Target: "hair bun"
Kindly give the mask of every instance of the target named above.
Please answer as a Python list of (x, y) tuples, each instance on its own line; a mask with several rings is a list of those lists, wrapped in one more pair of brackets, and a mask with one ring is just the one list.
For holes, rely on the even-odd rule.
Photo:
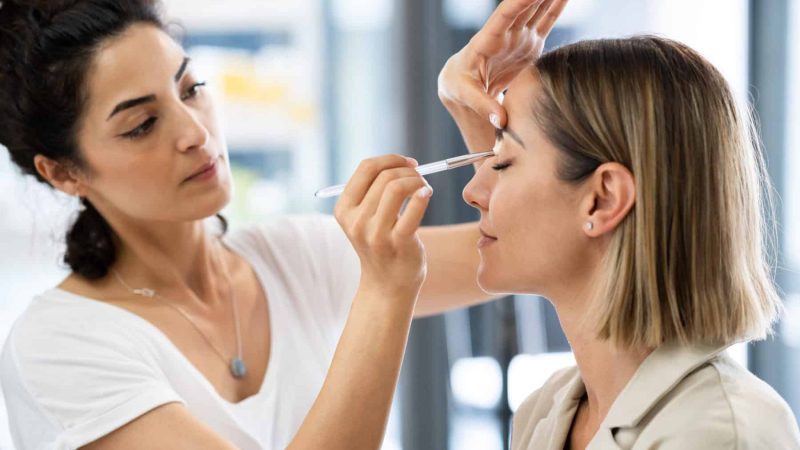
[(23, 0), (0, 0), (0, 24), (3, 25), (4, 31), (13, 32), (13, 29), (8, 29), (9, 25), (28, 26), (32, 25), (40, 27), (50, 21), (53, 15), (63, 10), (66, 5), (64, 1), (51, 0), (45, 1)]
[(15, 25), (27, 16), (30, 8), (25, 5), (21, 5), (18, 1), (12, 0), (0, 0), (0, 47), (8, 45), (7, 42), (9, 39), (9, 34), (14, 33), (17, 28)]
[(16, 1), (12, 0), (0, 0), (0, 19), (5, 19), (13, 16), (17, 13), (23, 9)]
[(0, 72), (10, 71), (10, 63), (14, 58), (9, 54), (16, 45), (18, 28), (16, 25), (17, 19), (23, 17), (23, 8), (18, 5), (15, 1), (9, 0), (0, 0)]

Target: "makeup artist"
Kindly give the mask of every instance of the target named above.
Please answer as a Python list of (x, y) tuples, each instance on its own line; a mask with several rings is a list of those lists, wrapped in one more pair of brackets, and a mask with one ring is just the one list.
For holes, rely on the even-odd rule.
[[(226, 145), (202, 77), (182, 48), (166, 34), (154, 0), (4, 0), (0, 9), (0, 142), (23, 173), (79, 200), (80, 210), (66, 237), (65, 264), (72, 270), (66, 280), (34, 297), (11, 331), (0, 362), (2, 381), (14, 442), (18, 449), (139, 449), (144, 448), (243, 449), (374, 449), (380, 446), (412, 318), (490, 299), (476, 284), (478, 227), (472, 224), (432, 228), (418, 227), (433, 192), (413, 168), (416, 162), (395, 154), (363, 161), (337, 205), (334, 217), (288, 217), (260, 226), (229, 231), (220, 212), (231, 198), (232, 182)], [(509, 0), (549, 10), (554, 1)]]

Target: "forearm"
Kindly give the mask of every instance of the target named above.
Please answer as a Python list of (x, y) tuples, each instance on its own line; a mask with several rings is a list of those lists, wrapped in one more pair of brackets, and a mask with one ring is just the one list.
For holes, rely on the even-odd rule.
[(487, 301), (498, 297), (482, 291), (477, 282), (477, 273), (480, 261), (477, 244), (481, 235), (477, 223), (466, 223), (464, 224), (429, 227), (423, 227), (419, 233), (425, 245), (428, 270), (415, 311), (415, 317), (421, 317), (441, 313), (454, 309), (467, 307)]
[(340, 340), (327, 376), (319, 395), (297, 434), (288, 448), (292, 450), (327, 448), (331, 450), (378, 449), (381, 444), (398, 377), (413, 314), (413, 302), (372, 293), (359, 291), (354, 301), (342, 336)]

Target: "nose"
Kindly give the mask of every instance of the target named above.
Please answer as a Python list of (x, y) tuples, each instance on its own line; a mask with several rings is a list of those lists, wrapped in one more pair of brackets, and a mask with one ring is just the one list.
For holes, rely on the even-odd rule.
[(199, 112), (193, 110), (185, 105), (181, 104), (176, 107), (176, 111), (177, 121), (176, 120), (177, 138), (176, 145), (179, 151), (184, 152), (193, 149), (206, 147), (209, 139), (209, 133), (207, 128), (199, 117)]
[(467, 184), (462, 193), (463, 198), (466, 203), (475, 208), (482, 211), (488, 210), (489, 199), (491, 194), (491, 180), (494, 174), (492, 173), (488, 163), (484, 162), (476, 171), (475, 175)]

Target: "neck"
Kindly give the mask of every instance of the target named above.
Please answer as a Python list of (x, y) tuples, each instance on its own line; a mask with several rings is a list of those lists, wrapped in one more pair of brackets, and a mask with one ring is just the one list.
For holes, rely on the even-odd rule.
[(127, 223), (113, 223), (113, 219), (109, 221), (119, 239), (117, 259), (113, 268), (122, 274), (128, 284), (135, 287), (146, 287), (155, 290), (165, 296), (175, 293), (184, 298), (186, 290), (193, 292), (198, 300), (209, 303), (222, 298), (220, 289), (224, 287), (219, 262), (224, 256), (216, 242), (217, 238), (207, 231), (202, 221), (180, 223), (139, 225)]
[(554, 300), (560, 322), (573, 351), (586, 391), (589, 420), (598, 425), (604, 419), (617, 397), (632, 377), (641, 364), (653, 349), (644, 347), (616, 348), (611, 342), (597, 338), (593, 327), (589, 322), (586, 311), (588, 302), (575, 302), (571, 304), (560, 304)]

